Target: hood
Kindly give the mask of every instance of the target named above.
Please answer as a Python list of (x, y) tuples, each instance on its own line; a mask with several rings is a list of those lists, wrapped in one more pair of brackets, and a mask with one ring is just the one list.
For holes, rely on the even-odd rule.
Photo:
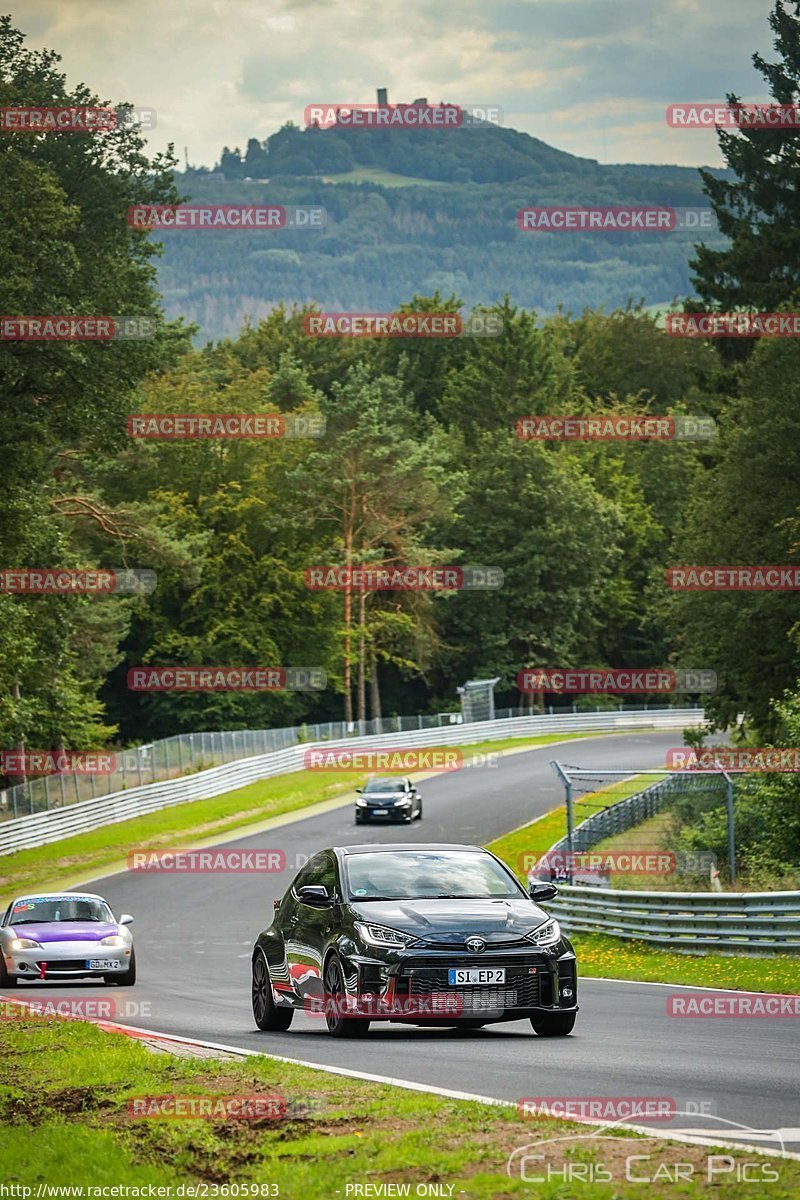
[(366, 793), (362, 793), (362, 797), (368, 801), (387, 801), (407, 797), (410, 793), (402, 791), (374, 791)]
[(118, 927), (115, 923), (86, 921), (48, 922), (12, 925), (15, 937), (32, 939), (42, 944), (57, 942), (82, 942), (99, 941), (106, 937), (119, 933)]
[(546, 913), (530, 900), (521, 897), (490, 899), (432, 899), (385, 901), (364, 901), (354, 898), (348, 904), (358, 919), (388, 926), (430, 942), (463, 946), (464, 939), (472, 935), (482, 935), (489, 946), (492, 942), (502, 943), (520, 938), (549, 919)]

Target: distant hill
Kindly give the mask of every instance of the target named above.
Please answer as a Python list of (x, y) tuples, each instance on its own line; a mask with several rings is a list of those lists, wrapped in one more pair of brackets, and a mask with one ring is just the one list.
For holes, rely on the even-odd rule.
[[(417, 294), (456, 292), (468, 306), (495, 302), (508, 292), (513, 302), (546, 315), (560, 307), (577, 312), (587, 306), (611, 308), (632, 299), (663, 305), (692, 291), (687, 265), (697, 236), (688, 232), (568, 233), (525, 232), (517, 229), (516, 212), (524, 206), (564, 204), (706, 206), (696, 169), (671, 166), (605, 165), (561, 151), (525, 133), (490, 125), (440, 130), (300, 129), (289, 124), (262, 143), (251, 138), (244, 154), (226, 147), (215, 170), (191, 169), (177, 178), (181, 192), (196, 201), (323, 205), (328, 216), (324, 229), (241, 233), (178, 233), (167, 236), (159, 275), (168, 316), (182, 314), (201, 325), (203, 339), (235, 334), (247, 317), (258, 319), (280, 302), (314, 302), (327, 309), (386, 310)], [(718, 234), (705, 239), (719, 245)]]

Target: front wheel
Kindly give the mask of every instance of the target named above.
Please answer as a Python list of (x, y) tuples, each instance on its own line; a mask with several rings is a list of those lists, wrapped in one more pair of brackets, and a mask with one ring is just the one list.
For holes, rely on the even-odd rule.
[(342, 968), (336, 956), (330, 958), (324, 975), (325, 1005), (325, 1014), (328, 1031), (333, 1037), (344, 1038), (357, 1038), (365, 1036), (369, 1031), (370, 1019), (349, 1017), (345, 1013), (346, 993)]
[(564, 1037), (570, 1034), (574, 1027), (576, 1019), (576, 1012), (558, 1012), (556, 1013), (540, 1013), (530, 1018), (533, 1029), (538, 1036), (545, 1037)]
[(294, 1008), (278, 1008), (274, 1003), (268, 968), (263, 953), (259, 952), (253, 960), (252, 967), (252, 982), (251, 993), (253, 1014), (257, 1027), (263, 1031), (285, 1031), (289, 1029), (294, 1015)]
[(132, 949), (129, 967), (123, 974), (107, 975), (104, 978), (106, 983), (113, 983), (119, 986), (131, 986), (135, 985), (136, 979), (136, 966), (135, 953)]
[(0, 987), (7, 987), (12, 988), (17, 986), (17, 977), (9, 974), (6, 967), (5, 960), (1, 952), (0, 953)]

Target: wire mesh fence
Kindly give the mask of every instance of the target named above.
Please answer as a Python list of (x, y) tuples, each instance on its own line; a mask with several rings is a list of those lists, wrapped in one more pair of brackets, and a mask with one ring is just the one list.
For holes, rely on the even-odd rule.
[[(406, 716), (391, 716), (363, 721), (311, 723), (290, 727), (267, 729), (215, 731), (181, 734), (136, 747), (111, 751), (114, 769), (106, 773), (65, 772), (29, 778), (26, 782), (0, 790), (0, 821), (51, 810), (116, 793), (154, 782), (161, 782), (220, 765), (306, 743), (449, 727), (464, 722), (460, 711)], [(594, 708), (578, 705), (548, 707), (544, 716), (608, 710), (608, 704)], [(530, 717), (534, 714), (528, 706), (495, 710), (494, 720)], [(637, 712), (664, 709), (665, 705), (620, 705), (618, 711)]]

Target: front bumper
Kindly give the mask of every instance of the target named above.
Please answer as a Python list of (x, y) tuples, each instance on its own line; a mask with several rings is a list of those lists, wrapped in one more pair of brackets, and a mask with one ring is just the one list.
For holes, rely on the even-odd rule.
[[(346, 1000), (348, 1010), (355, 1016), (362, 1015), (374, 1020), (403, 1020), (418, 1023), (452, 1024), (453, 1019), (475, 1019), (487, 1022), (521, 1019), (543, 1013), (577, 1011), (577, 967), (574, 953), (568, 943), (561, 942), (550, 951), (527, 946), (490, 950), (478, 956), (444, 950), (417, 949), (397, 954), (391, 962), (354, 954), (350, 959), (352, 973), (345, 971), (352, 981)], [(462, 967), (476, 968), (505, 967), (505, 983), (498, 985), (449, 985), (448, 970)]]
[[(97, 943), (72, 942), (68, 943), (48, 943), (40, 949), (3, 952), (8, 974), (20, 980), (52, 979), (65, 979), (87, 977), (103, 978), (107, 975), (122, 974), (130, 968), (131, 946), (110, 948), (98, 947)], [(86, 965), (92, 961), (114, 964), (94, 968)]]
[(412, 809), (412, 805), (410, 801), (400, 805), (392, 805), (388, 806), (378, 805), (371, 806), (367, 805), (356, 807), (356, 815), (358, 819), (363, 820), (377, 818), (388, 822), (407, 819)]

